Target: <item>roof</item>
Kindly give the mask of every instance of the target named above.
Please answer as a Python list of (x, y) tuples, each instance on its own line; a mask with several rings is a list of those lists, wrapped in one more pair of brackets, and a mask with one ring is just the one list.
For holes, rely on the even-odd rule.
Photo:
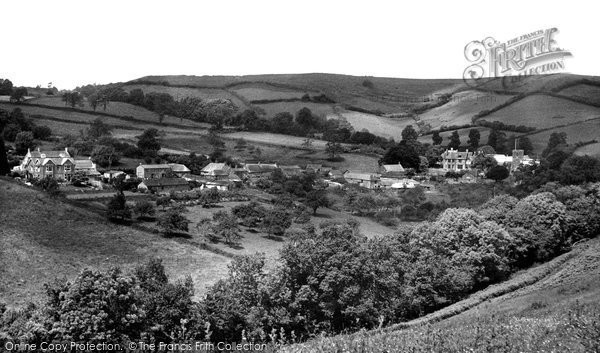
[(302, 168), (300, 166), (296, 165), (292, 165), (288, 166), (279, 166), (280, 169), (285, 170), (302, 170)]
[(71, 158), (71, 157), (68, 151), (63, 150), (57, 151), (41, 151), (38, 150), (34, 151), (30, 151), (30, 154), (31, 158)]
[(405, 170), (401, 164), (399, 163), (397, 164), (386, 164), (382, 166), (386, 173), (387, 172), (404, 172)]
[(41, 164), (44, 165), (49, 164), (47, 163), (51, 162), (56, 165), (62, 165), (68, 162), (73, 163), (72, 160), (73, 159), (69, 157), (67, 158), (63, 158), (57, 157), (59, 158), (44, 158)]
[(146, 169), (171, 169), (171, 166), (167, 164), (141, 164), (137, 167), (139, 168), (140, 167)]
[(501, 165), (505, 163), (512, 163), (514, 157), (501, 154), (495, 154), (491, 156), (496, 160), (496, 162)]
[(322, 168), (322, 164), (307, 164), (306, 167), (306, 169), (313, 169), (318, 170)]
[(191, 172), (191, 171), (188, 167), (183, 164), (171, 163), (168, 164), (174, 172), (186, 172), (184, 173)]
[(346, 171), (348, 172), (344, 173), (344, 178), (354, 179), (367, 180), (374, 181), (372, 180), (376, 180), (380, 177), (376, 174), (367, 172), (360, 172)]
[(229, 168), (225, 163), (209, 163), (209, 164), (205, 166), (202, 170), (202, 172), (209, 173), (213, 172), (217, 170), (221, 170)]
[(92, 160), (88, 159), (76, 159), (75, 162), (75, 168), (78, 169), (90, 169), (95, 168), (95, 165)]
[(149, 187), (172, 186), (188, 185), (188, 183), (185, 179), (179, 178), (161, 178), (157, 179), (151, 179), (145, 180), (141, 183)]
[(104, 174), (124, 174), (124, 172), (123, 171), (115, 170), (108, 170), (110, 171), (105, 171)]
[(473, 156), (474, 153), (469, 151), (459, 152), (458, 150), (450, 149), (451, 150), (447, 150), (443, 153), (442, 154), (442, 158), (447, 159), (467, 159)]
[(246, 164), (245, 167), (246, 170), (251, 173), (258, 173), (271, 172), (274, 170), (278, 168), (276, 164), (263, 164), (259, 163), (257, 164)]

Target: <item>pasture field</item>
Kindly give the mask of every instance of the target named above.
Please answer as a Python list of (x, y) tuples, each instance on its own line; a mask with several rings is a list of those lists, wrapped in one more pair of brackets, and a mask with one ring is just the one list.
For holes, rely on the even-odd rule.
[[(127, 271), (153, 257), (162, 258), (170, 278), (182, 279), (189, 274), (194, 281), (196, 298), (200, 298), (205, 292), (207, 287), (226, 275), (229, 259), (176, 240), (107, 222), (105, 218), (95, 213), (70, 205), (36, 190), (6, 179), (0, 179), (0, 263), (0, 297), (10, 305), (24, 305), (27, 301), (40, 299), (44, 292), (43, 284), (57, 277), (74, 278), (85, 266), (104, 270), (112, 266), (120, 266)], [(31, 222), (31, 216), (35, 214), (35, 222)]]
[(305, 107), (311, 110), (312, 114), (324, 117), (334, 112), (333, 106), (329, 104), (325, 104), (310, 102), (294, 101), (296, 102), (281, 102), (262, 104), (256, 104), (256, 106), (264, 110), (268, 119), (272, 118), (278, 113), (284, 112), (288, 112), (295, 116), (298, 111)]
[[(412, 119), (407, 118), (399, 119), (378, 116), (376, 115), (350, 111), (346, 112), (341, 112), (340, 115), (353, 127), (355, 131), (361, 131), (365, 129), (378, 136), (389, 138), (393, 138), (397, 141), (401, 141), (401, 131), (408, 125), (413, 125), (416, 129), (416, 122)], [(331, 115), (329, 116), (333, 118), (337, 118), (337, 116)]]
[(156, 85), (127, 84), (122, 88), (128, 92), (134, 89), (141, 89), (146, 94), (151, 92), (162, 93), (169, 93), (176, 101), (187, 97), (198, 98), (205, 100), (212, 99), (227, 99), (231, 101), (241, 110), (247, 109), (249, 107), (244, 102), (226, 90), (218, 88), (198, 88), (176, 87)]
[(250, 101), (259, 100), (269, 100), (286, 99), (290, 99), (301, 98), (306, 92), (302, 91), (298, 91), (268, 88), (254, 87), (242, 87), (233, 89), (234, 92), (241, 96)]
[(579, 85), (572, 86), (564, 89), (559, 92), (560, 95), (568, 96), (569, 97), (578, 98), (582, 97), (591, 102), (596, 104), (600, 104), (600, 87), (592, 85), (584, 84), (577, 84)]
[(528, 135), (533, 145), (535, 151), (540, 153), (547, 145), (550, 135), (554, 132), (565, 132), (567, 135), (567, 141), (570, 145), (579, 142), (589, 141), (594, 139), (598, 140), (600, 128), (600, 119), (597, 120), (594, 120), (557, 128)]
[(507, 95), (502, 95), (491, 93), (468, 90), (454, 94), (449, 102), (441, 106), (429, 110), (419, 115), (419, 119), (425, 123), (431, 125), (432, 129), (437, 129), (444, 125), (446, 126), (470, 124), (473, 116), (481, 111), (490, 109), (499, 105), (505, 102), (513, 96)]
[(600, 116), (600, 108), (570, 101), (569, 100), (545, 95), (533, 95), (525, 98), (482, 118), (484, 120), (492, 122), (499, 121), (506, 124), (532, 126), (540, 129), (575, 123)]
[[(305, 138), (301, 137), (279, 134), (263, 132), (254, 132), (243, 131), (239, 132), (228, 133), (220, 135), (224, 138), (233, 139), (244, 139), (249, 142), (256, 143), (262, 143), (272, 145), (277, 145), (290, 147), (303, 148), (302, 144), (305, 140)], [(321, 140), (313, 140), (312, 144), (312, 148), (321, 149), (325, 149), (326, 142)]]
[(600, 142), (580, 147), (575, 152), (575, 154), (580, 155), (588, 155), (593, 156), (597, 158), (600, 158)]

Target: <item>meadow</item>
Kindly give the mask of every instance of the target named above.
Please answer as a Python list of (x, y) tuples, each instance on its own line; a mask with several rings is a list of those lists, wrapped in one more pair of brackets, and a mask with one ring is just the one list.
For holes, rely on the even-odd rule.
[(250, 101), (259, 100), (267, 100), (290, 99), (300, 99), (306, 92), (303, 91), (287, 90), (270, 88), (256, 87), (239, 87), (232, 90), (241, 96)]
[[(93, 267), (104, 270), (112, 266), (119, 266), (125, 269), (130, 269), (154, 257), (162, 258), (168, 273), (174, 279), (183, 279), (189, 275), (194, 281), (196, 298), (200, 298), (208, 286), (225, 276), (230, 259), (176, 240), (164, 238), (160, 235), (108, 222), (104, 216), (69, 204), (7, 179), (0, 179), (0, 274), (0, 297), (11, 306), (24, 304), (28, 301), (39, 299), (43, 294), (43, 284), (57, 278), (76, 276), (84, 267)], [(31, 222), (31, 216), (35, 215), (36, 222)]]
[[(397, 141), (401, 140), (401, 131), (408, 125), (416, 126), (416, 122), (412, 119), (407, 118), (403, 119), (398, 119), (378, 116), (376, 115), (357, 112), (342, 112), (338, 114), (349, 123), (353, 127), (355, 131), (361, 131), (365, 129), (374, 134), (380, 136), (387, 138), (392, 138)], [(333, 116), (333, 118), (337, 118), (337, 116)]]

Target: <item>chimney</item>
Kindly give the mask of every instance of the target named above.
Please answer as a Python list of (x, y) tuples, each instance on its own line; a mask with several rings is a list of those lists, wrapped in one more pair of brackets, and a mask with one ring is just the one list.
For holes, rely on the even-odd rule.
[(69, 153), (68, 152), (68, 147), (65, 147), (65, 152)]
[(28, 148), (28, 152), (26, 153), (30, 154), (30, 148)]
[(40, 148), (38, 146), (37, 151), (40, 152)]

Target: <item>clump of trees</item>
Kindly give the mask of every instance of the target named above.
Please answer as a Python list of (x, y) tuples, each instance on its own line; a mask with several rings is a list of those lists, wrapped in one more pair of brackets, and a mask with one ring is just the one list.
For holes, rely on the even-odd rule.
[(51, 129), (46, 126), (35, 124), (32, 119), (26, 117), (20, 108), (16, 108), (10, 112), (0, 109), (0, 131), (4, 140), (11, 142), (17, 142), (17, 136), (21, 135), (19, 139), (20, 147), (17, 152), (21, 154), (25, 154), (28, 148), (34, 148), (35, 146), (34, 139), (43, 140), (50, 140), (52, 133)]

